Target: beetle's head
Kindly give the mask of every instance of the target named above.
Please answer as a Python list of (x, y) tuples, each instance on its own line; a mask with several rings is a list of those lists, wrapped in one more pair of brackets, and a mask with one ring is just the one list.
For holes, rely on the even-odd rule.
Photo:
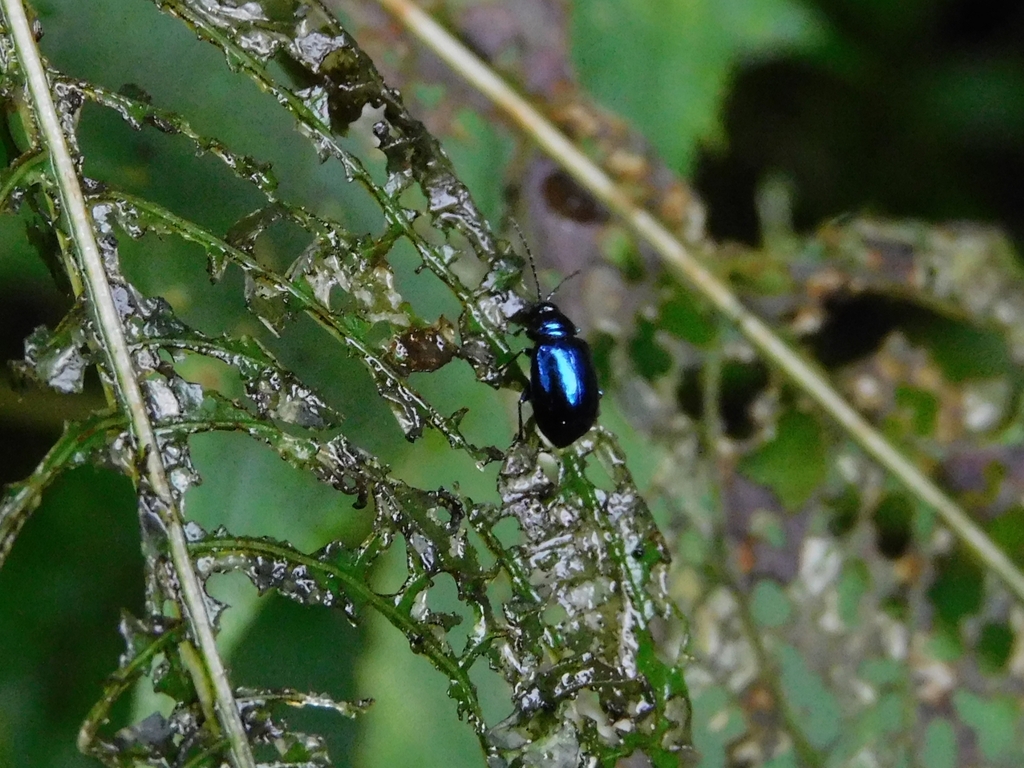
[(542, 301), (528, 307), (517, 316), (516, 322), (523, 326), (528, 337), (535, 342), (541, 342), (575, 335), (577, 331), (576, 327), (561, 311), (554, 303), (547, 301)]

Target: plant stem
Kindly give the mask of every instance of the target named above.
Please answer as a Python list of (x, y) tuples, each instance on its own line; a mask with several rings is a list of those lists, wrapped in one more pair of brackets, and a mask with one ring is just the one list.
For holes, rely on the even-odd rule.
[(255, 764), (248, 740), (223, 662), (219, 655), (211, 622), (206, 610), (201, 586), (189, 555), (181, 517), (171, 491), (151, 421), (108, 281), (84, 195), (56, 109), (32, 28), (21, 0), (0, 0), (0, 5), (6, 17), (25, 78), (34, 113), (51, 162), (65, 217), (77, 250), (89, 305), (102, 342), (119, 401), (127, 413), (139, 456), (145, 457), (147, 479), (160, 504), (162, 518), (167, 530), (170, 555), (179, 583), (186, 616), (214, 691), (218, 720), (228, 740), (232, 762), (235, 768), (254, 768)]
[(751, 344), (823, 408), (870, 456), (881, 464), (918, 498), (932, 507), (965, 545), (1024, 603), (1024, 575), (974, 521), (834, 390), (822, 374), (800, 356), (754, 314), (664, 226), (653, 215), (638, 206), (613, 180), (550, 122), (518, 94), (489, 67), (410, 0), (376, 0), (426, 46), (494, 104), (597, 199), (621, 217), (636, 235), (649, 243), (678, 277), (694, 287), (743, 333)]

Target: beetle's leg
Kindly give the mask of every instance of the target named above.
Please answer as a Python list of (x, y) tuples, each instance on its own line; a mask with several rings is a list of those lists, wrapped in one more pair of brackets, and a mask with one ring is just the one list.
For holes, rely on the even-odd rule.
[(499, 375), (504, 377), (506, 371), (514, 365), (515, 365), (521, 355), (526, 354), (529, 356), (531, 349), (523, 349), (516, 352), (512, 358), (498, 368)]
[(528, 382), (521, 395), (518, 405), (518, 437), (519, 441), (524, 440), (525, 436), (523, 417), (522, 408), (523, 404), (531, 399), (531, 387)]

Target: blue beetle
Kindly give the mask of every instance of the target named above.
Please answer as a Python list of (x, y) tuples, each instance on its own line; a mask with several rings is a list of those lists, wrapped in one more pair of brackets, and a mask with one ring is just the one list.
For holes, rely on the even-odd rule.
[(572, 322), (550, 299), (565, 281), (577, 275), (578, 271), (566, 277), (543, 299), (540, 293), (540, 284), (532, 252), (515, 219), (510, 219), (526, 251), (537, 292), (537, 301), (514, 315), (513, 320), (523, 328), (535, 347), (524, 351), (531, 359), (530, 379), (520, 398), (518, 412), (520, 441), (524, 436), (522, 405), (527, 402), (532, 403), (535, 422), (543, 435), (558, 448), (567, 447), (585, 434), (595, 424), (599, 411), (600, 391), (589, 345), (577, 336), (578, 330)]
[(527, 352), (531, 359), (530, 380), (519, 401), (519, 436), (523, 436), (522, 404), (528, 401), (532, 403), (535, 422), (544, 436), (556, 447), (563, 448), (573, 443), (588, 431), (597, 419), (601, 394), (589, 346), (586, 341), (577, 337), (578, 329), (551, 301), (543, 300), (529, 306), (517, 320), (535, 346)]

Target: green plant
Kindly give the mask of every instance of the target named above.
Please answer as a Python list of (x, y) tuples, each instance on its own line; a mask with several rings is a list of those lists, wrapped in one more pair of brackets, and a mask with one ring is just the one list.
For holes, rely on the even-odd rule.
[[(9, 106), (6, 141), (12, 152), (4, 186), (8, 206), (23, 209), (55, 249), (49, 253), (77, 300), (57, 330), (33, 333), (17, 373), (59, 391), (80, 391), (88, 368), (98, 369), (107, 407), (71, 425), (30, 479), (8, 488), (0, 508), (3, 555), (57, 474), (82, 463), (110, 464), (131, 477), (136, 486), (146, 581), (145, 613), (121, 621), (127, 653), (80, 731), (80, 749), (112, 765), (158, 764), (321, 765), (328, 760), (322, 739), (287, 729), (273, 710), (280, 704), (326, 707), (355, 717), (367, 704), (336, 702), (324, 694), (242, 689), (230, 680), (215, 639), (220, 604), (209, 595), (205, 583), (218, 572), (243, 572), (261, 593), (273, 590), (301, 603), (338, 608), (354, 621), (372, 609), (401, 631), (448, 681), (448, 692), (491, 760), (540, 761), (549, 753), (587, 754), (605, 764), (641, 748), (661, 765), (688, 745), (689, 703), (676, 657), (682, 640), (681, 619), (663, 589), (667, 552), (611, 434), (601, 431), (560, 455), (546, 472), (535, 436), (506, 452), (471, 441), (462, 431), (463, 408), (445, 414), (410, 385), (412, 374), (431, 372), (460, 358), (491, 386), (507, 383), (511, 353), (505, 336), (509, 309), (524, 303), (512, 290), (520, 282), (523, 261), (496, 240), (441, 149), (332, 16), (316, 2), (288, 2), (237, 10), (185, 0), (158, 4), (193, 29), (287, 111), (324, 161), (331, 159), (378, 211), (376, 232), (359, 231), (286, 199), (271, 168), (196, 130), (180, 115), (158, 108), (136, 87), (112, 91), (44, 67), (19, 2), (6, 3), (4, 94)], [(410, 442), (432, 429), (479, 466), (500, 460), (499, 503), (477, 502), (455, 488), (422, 489), (400, 479), (380, 459), (349, 439), (340, 415), (258, 341), (246, 335), (205, 333), (183, 321), (165, 300), (143, 295), (123, 273), (119, 240), (147, 242), (160, 237), (201, 246), (214, 281), (238, 269), (248, 309), (276, 336), (303, 314), (364, 367)], [(216, 431), (243, 433), (350, 499), (374, 521), (358, 544), (334, 541), (308, 553), (285, 541), (202, 529), (182, 513), (187, 490), (199, 480), (190, 460), (190, 437)], [(73, 127), (86, 103), (111, 111), (137, 130), (160, 130), (219, 160), (263, 199), (222, 234), (145, 197), (88, 177)], [(397, 291), (390, 253), (407, 246), (459, 303), (457, 327), (443, 317), (431, 323)], [(112, 734), (104, 728), (117, 701), (147, 675), (155, 691), (175, 700), (173, 710)], [(486, 720), (470, 672), (481, 664), (500, 674), (511, 696), (511, 714), (501, 723)], [(195, 358), (227, 364), (245, 395), (189, 381), (178, 369)], [(368, 110), (382, 162), (371, 168), (342, 138)], [(304, 244), (281, 268), (259, 250), (275, 227)], [(407, 569), (397, 590), (374, 589), (374, 573), (391, 551), (400, 552)], [(586, 477), (596, 463), (609, 478), (603, 490)], [(433, 589), (447, 579), (458, 596), (445, 602)], [(475, 289), (462, 277), (468, 270), (485, 288)]]

